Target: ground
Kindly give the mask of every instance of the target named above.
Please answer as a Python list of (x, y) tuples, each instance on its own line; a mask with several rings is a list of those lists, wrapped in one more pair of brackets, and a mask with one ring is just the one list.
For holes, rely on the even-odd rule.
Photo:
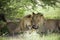
[(53, 34), (48, 34), (45, 36), (46, 35), (40, 36), (40, 35), (35, 32), (37, 31), (32, 31), (34, 32), (30, 33), (27, 31), (26, 33), (19, 35), (11, 37), (0, 37), (0, 40), (60, 40), (60, 34), (52, 33)]

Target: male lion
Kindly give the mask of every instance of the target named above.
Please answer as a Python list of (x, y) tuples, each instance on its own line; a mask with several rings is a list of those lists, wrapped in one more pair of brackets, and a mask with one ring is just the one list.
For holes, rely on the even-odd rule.
[(10, 36), (13, 36), (19, 33), (20, 31), (20, 27), (18, 26), (19, 24), (19, 22), (8, 22), (7, 24), (7, 28)]
[(19, 25), (20, 27), (20, 31), (23, 32), (27, 30), (30, 30), (32, 27), (32, 15), (26, 15), (28, 16), (24, 16), (21, 20)]
[(46, 19), (45, 23), (45, 27), (49, 30), (47, 30), (48, 33), (52, 33), (57, 31), (57, 27), (58, 27), (56, 23), (57, 23), (56, 19)]
[(32, 28), (37, 29), (38, 29), (39, 34), (40, 33), (42, 33), (46, 32), (46, 28), (44, 26), (44, 21), (45, 21), (44, 17), (42, 13), (36, 13), (38, 14), (33, 13), (32, 26), (33, 24)]
[(57, 30), (59, 33), (60, 31), (60, 20), (56, 20)]
[(32, 27), (32, 15), (29, 15), (22, 17), (20, 20), (19, 24), (17, 24), (13, 22), (11, 22), (7, 23), (7, 27), (9, 31), (9, 32), (11, 35), (15, 35), (17, 33), (22, 33), (26, 31), (26, 30), (30, 30)]

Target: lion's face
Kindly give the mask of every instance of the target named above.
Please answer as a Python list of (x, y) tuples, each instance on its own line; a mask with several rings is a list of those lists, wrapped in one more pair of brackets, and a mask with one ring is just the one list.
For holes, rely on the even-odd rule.
[(24, 24), (26, 28), (30, 30), (32, 27), (32, 16), (31, 15), (27, 15), (24, 20)]
[(33, 14), (33, 18), (32, 23), (33, 26), (32, 27), (36, 29), (37, 29), (42, 25), (44, 20), (43, 16), (44, 15), (39, 13), (37, 14)]
[(32, 28), (32, 15), (26, 15), (28, 16), (24, 16), (21, 20), (20, 25), (20, 29), (23, 31), (27, 30), (31, 30)]

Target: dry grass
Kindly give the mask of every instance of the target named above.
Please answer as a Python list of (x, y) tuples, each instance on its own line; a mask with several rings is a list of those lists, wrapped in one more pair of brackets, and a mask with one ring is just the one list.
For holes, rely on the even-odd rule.
[(23, 34), (12, 37), (0, 37), (0, 40), (60, 40), (60, 34), (56, 34), (56, 33), (49, 34), (45, 36), (43, 34), (42, 38), (38, 33), (37, 35), (36, 31), (31, 32), (33, 33), (27, 32)]

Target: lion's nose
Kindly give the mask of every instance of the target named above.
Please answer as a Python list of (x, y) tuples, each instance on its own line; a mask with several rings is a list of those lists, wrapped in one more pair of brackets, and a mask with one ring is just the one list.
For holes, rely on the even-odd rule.
[(38, 26), (34, 25), (31, 27), (34, 29), (38, 29)]

